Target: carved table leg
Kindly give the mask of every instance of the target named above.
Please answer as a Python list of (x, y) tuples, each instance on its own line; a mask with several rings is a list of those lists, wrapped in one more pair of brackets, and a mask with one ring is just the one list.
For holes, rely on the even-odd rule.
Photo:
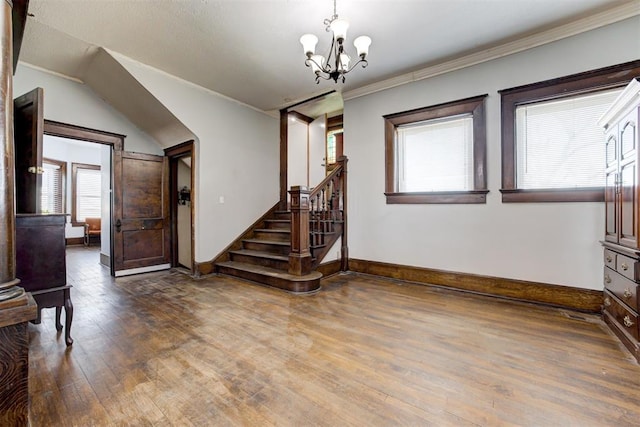
[(65, 342), (67, 346), (73, 345), (73, 340), (70, 335), (70, 331), (73, 317), (73, 306), (70, 297), (70, 293), (68, 288), (65, 291)]
[(63, 327), (60, 321), (61, 315), (61, 308), (60, 306), (56, 306), (55, 308), (56, 312), (56, 316), (55, 320), (56, 324), (56, 330), (60, 331), (64, 328)]

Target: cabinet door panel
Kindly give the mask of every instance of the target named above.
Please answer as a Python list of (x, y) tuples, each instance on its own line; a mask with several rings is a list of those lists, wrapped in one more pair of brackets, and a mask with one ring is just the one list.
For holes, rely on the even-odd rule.
[(620, 172), (621, 180), (621, 191), (620, 196), (621, 200), (620, 207), (620, 244), (630, 247), (637, 247), (637, 239), (636, 232), (637, 228), (636, 207), (636, 165), (634, 161), (621, 166)]
[(618, 239), (618, 222), (616, 205), (617, 201), (616, 188), (616, 184), (617, 174), (614, 168), (614, 172), (608, 173), (606, 176), (606, 184), (604, 197), (605, 199), (605, 240), (608, 241), (617, 243)]
[(624, 160), (629, 158), (635, 156), (635, 151), (637, 142), (636, 139), (636, 124), (633, 115), (629, 115), (625, 120), (622, 125), (620, 132), (621, 158)]
[(607, 135), (606, 146), (606, 168), (615, 167), (617, 168), (617, 163), (618, 159), (617, 152), (617, 137), (616, 132), (611, 132)]
[(637, 152), (637, 135), (636, 131), (637, 111), (634, 111), (622, 120), (619, 130), (619, 143), (621, 147), (620, 174), (621, 185), (620, 200), (620, 214), (619, 218), (620, 236), (620, 244), (630, 247), (638, 248), (637, 233), (637, 196), (636, 192), (637, 180), (636, 162), (635, 160)]

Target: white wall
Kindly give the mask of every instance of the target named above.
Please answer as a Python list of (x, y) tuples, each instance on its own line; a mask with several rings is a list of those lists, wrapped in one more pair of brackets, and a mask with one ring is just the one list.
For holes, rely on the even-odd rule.
[(277, 202), (279, 198), (279, 120), (234, 101), (115, 53), (114, 57), (148, 90), (174, 114), (198, 139), (195, 144), (196, 158), (192, 165), (195, 172), (195, 261), (200, 262), (210, 261), (243, 231)]
[[(638, 59), (640, 55), (640, 17), (635, 18), (486, 63), (347, 101), (344, 109), (345, 153), (349, 158), (349, 231), (350, 257), (361, 259), (595, 289), (602, 289), (602, 249), (599, 243), (603, 233), (604, 213), (602, 203), (546, 203), (502, 204), (499, 191), (501, 184), (500, 133), (500, 99), (498, 90)], [(489, 192), (486, 205), (386, 205), (384, 193), (384, 115), (460, 99), (489, 93), (487, 101), (487, 166)]]
[(309, 186), (307, 170), (308, 156), (308, 133), (309, 129), (308, 124), (290, 117), (288, 121), (288, 138), (287, 142), (288, 156), (287, 175), (288, 189), (292, 186)]
[(41, 86), (44, 90), (44, 115), (45, 119), (126, 135), (124, 150), (152, 154), (163, 154), (162, 150), (155, 140), (135, 126), (116, 110), (97, 96), (93, 91), (84, 84), (41, 71), (19, 62), (13, 81), (14, 98)]

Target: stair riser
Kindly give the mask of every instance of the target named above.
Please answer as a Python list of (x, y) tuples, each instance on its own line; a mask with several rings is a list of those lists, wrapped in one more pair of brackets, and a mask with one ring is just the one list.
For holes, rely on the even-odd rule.
[(249, 256), (241, 254), (230, 253), (231, 260), (234, 261), (241, 262), (275, 268), (285, 271), (288, 271), (288, 261), (276, 260), (267, 258), (263, 258), (255, 256)]
[(265, 223), (265, 228), (269, 229), (286, 230), (290, 230), (291, 226), (290, 221), (284, 222), (266, 220)]
[(243, 248), (245, 249), (268, 252), (281, 255), (289, 255), (290, 251), (290, 246), (275, 245), (266, 243), (262, 243), (248, 242), (244, 241), (243, 244)]
[(261, 231), (255, 231), (254, 238), (259, 239), (272, 240), (286, 242), (290, 242), (290, 232), (273, 232), (273, 233)]
[(289, 220), (291, 219), (291, 213), (289, 212), (276, 212), (274, 215), (274, 219), (278, 219)]
[(292, 282), (287, 280), (263, 275), (258, 273), (245, 271), (227, 267), (219, 266), (217, 271), (221, 274), (240, 278), (263, 284), (296, 293), (304, 293), (316, 291), (320, 288), (320, 279), (316, 279), (305, 281)]

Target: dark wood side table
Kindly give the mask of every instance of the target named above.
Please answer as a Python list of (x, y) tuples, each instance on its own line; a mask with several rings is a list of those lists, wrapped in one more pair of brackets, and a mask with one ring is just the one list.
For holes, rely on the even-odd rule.
[(41, 319), (41, 309), (56, 307), (56, 330), (62, 330), (62, 325), (60, 321), (62, 307), (65, 309), (65, 342), (68, 347), (73, 343), (70, 333), (73, 315), (73, 307), (70, 296), (71, 286), (66, 283), (65, 226), (66, 220), (66, 214), (16, 214), (16, 275), (21, 281), (20, 285), (27, 291), (31, 293), (38, 306), (38, 314), (33, 323), (39, 324)]

